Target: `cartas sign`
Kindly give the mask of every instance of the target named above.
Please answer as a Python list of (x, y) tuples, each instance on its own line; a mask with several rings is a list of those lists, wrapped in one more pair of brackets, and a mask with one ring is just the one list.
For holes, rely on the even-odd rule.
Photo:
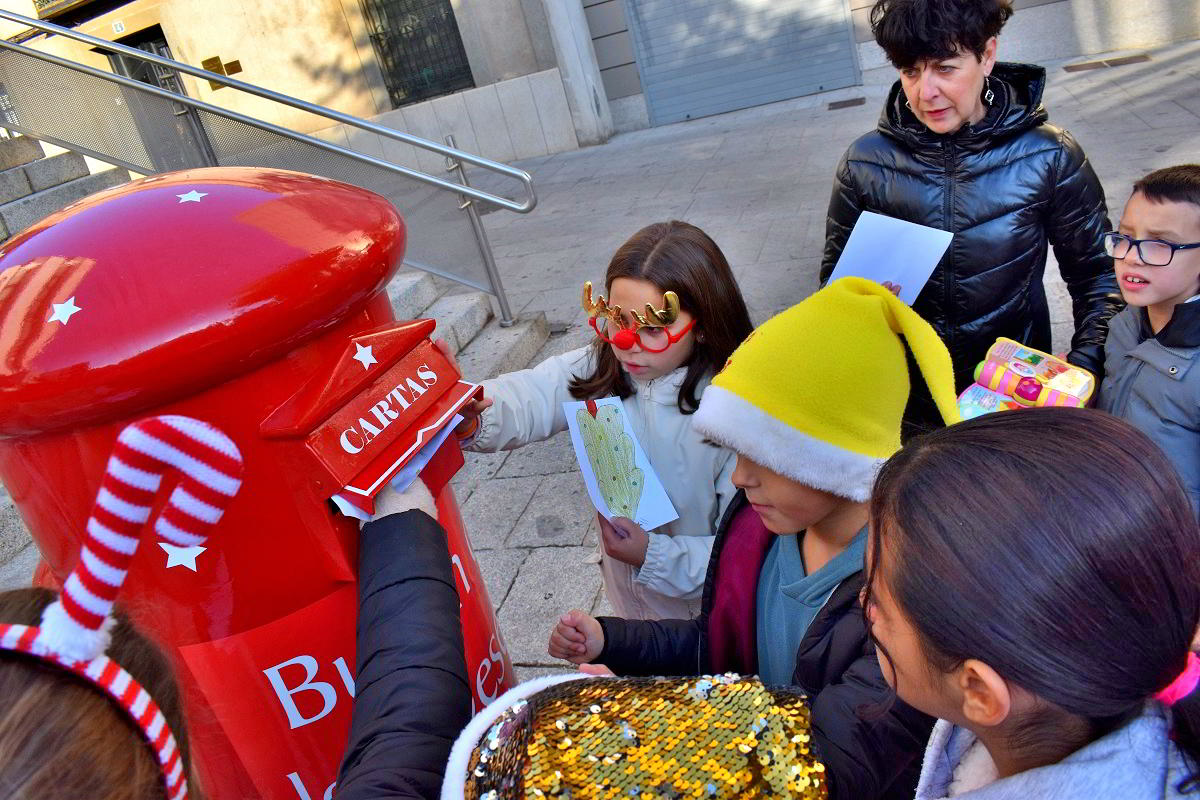
[(314, 431), (307, 439), (309, 447), (339, 484), (349, 484), (368, 462), (403, 435), (442, 396), (452, 389), (458, 377), (446, 359), (429, 342), (424, 342), (365, 387), (348, 403)]

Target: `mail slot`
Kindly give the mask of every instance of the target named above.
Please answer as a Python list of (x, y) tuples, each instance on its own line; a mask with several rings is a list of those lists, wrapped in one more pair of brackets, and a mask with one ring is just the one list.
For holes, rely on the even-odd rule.
[(416, 454), (436, 450), (420, 474), (435, 495), (440, 521), (448, 532), (460, 597), (468, 666), (477, 708), (498, 696), (512, 683), (512, 668), (448, 481), (463, 462), (455, 438), (432, 444), (460, 406), (477, 393), (431, 343), (433, 320), (395, 321), (384, 287), (402, 262), (405, 224), (385, 198), (359, 188), (299, 173), (260, 169), (214, 168), (152, 176), (91, 196), (48, 218), (0, 248), (0, 472), (43, 557), (37, 581), (56, 587), (76, 564), (84, 526), (116, 435), (128, 422), (151, 414), (183, 414), (212, 423), (236, 441), (245, 459), (245, 483), (206, 548), (176, 548), (165, 542), (139, 551), (120, 599), (135, 621), (170, 652), (183, 685), (195, 767), (212, 799), (256, 797), (310, 800), (327, 797), (345, 744), (353, 696), (357, 522), (335, 511), (333, 496), (369, 512), (373, 498)]

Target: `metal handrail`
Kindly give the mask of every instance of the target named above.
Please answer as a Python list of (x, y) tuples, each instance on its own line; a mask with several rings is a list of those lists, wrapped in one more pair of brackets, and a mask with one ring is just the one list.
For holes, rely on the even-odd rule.
[(184, 95), (179, 94), (0, 38), (0, 47), (11, 50), (199, 109), (235, 120), (241, 123), (404, 175), (415, 180), (520, 213), (528, 213), (536, 207), (537, 199), (529, 173), (514, 167), (285, 95), (131, 47), (0, 9), (0, 18), (49, 33), (66, 37), (106, 51), (111, 51), (207, 80), (397, 141), (514, 178), (522, 183), (527, 197), (521, 202), (456, 183), (351, 150)]

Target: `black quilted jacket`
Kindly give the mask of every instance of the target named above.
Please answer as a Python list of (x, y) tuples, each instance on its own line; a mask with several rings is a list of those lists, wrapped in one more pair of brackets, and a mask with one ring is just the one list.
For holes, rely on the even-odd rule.
[(453, 743), (471, 716), (471, 700), (459, 614), (459, 603), (444, 529), (423, 511), (412, 510), (368, 523), (360, 534), (355, 697), (348, 743), (339, 773), (336, 792), (337, 800), (434, 800), (440, 796), (444, 770)]
[(906, 108), (899, 81), (892, 89), (877, 129), (853, 142), (838, 167), (827, 218), (827, 239), (820, 275), (823, 283), (829, 276), (861, 211), (871, 211), (953, 232), (954, 240), (913, 307), (937, 329), (952, 354), (959, 391), (971, 382), (974, 368), (998, 336), (1005, 336), (1046, 351), (1051, 347), (1050, 321), (1042, 281), (1048, 246), (1052, 246), (1072, 299), (1075, 329), (1069, 361), (1102, 376), (1103, 350), (1109, 317), (1121, 307), (1110, 258), (1103, 253), (1102, 234), (1110, 229), (1103, 190), (1081, 147), (1067, 131), (1048, 124), (1042, 101), (1046, 70), (1031, 65), (997, 64), (990, 80), (996, 97), (982, 122), (949, 135), (933, 134)]

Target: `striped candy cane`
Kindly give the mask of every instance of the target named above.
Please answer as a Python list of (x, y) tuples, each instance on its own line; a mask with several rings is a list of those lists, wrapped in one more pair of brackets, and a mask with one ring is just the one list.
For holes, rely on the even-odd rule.
[(119, 436), (97, 496), (78, 563), (64, 585), (60, 598), (46, 608), (39, 628), (0, 624), (0, 648), (33, 654), (87, 678), (114, 699), (140, 727), (161, 765), (169, 800), (185, 800), (187, 787), (181, 758), (168, 724), (152, 698), (125, 670), (105, 655), (114, 621), (110, 615), (158, 493), (169, 470), (182, 476), (153, 525), (156, 535), (182, 548), (201, 544), (240, 488), (243, 466), (240, 451), (227, 436), (210, 425), (188, 417), (168, 415), (145, 419), (127, 426)]
[(191, 418), (171, 415), (145, 419), (127, 426), (118, 437), (86, 528), (87, 533), (78, 564), (65, 583), (60, 601), (49, 607), (43, 617), (39, 642), (49, 649), (82, 661), (97, 657), (106, 649), (109, 638), (109, 615), (139, 542), (139, 535), (148, 520), (154, 499), (168, 470), (175, 469), (183, 476), (153, 526), (158, 536), (182, 548), (203, 544), (208, 530), (217, 522), (240, 487), (243, 465), (239, 450), (227, 436), (208, 424)]

